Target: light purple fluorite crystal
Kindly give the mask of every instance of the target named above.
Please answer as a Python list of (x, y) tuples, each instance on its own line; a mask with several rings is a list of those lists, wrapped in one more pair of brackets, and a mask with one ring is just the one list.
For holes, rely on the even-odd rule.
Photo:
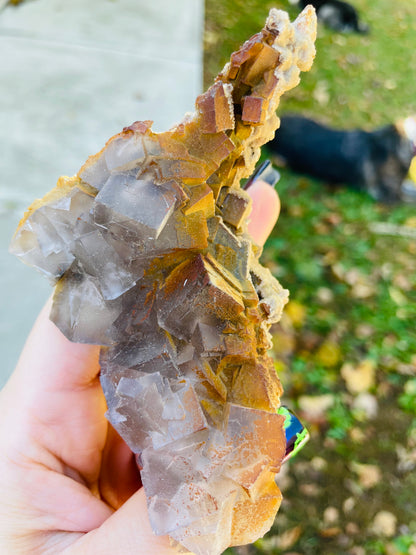
[(250, 176), (260, 152), (259, 147), (272, 137), (279, 122), (275, 113), (281, 94), (298, 83), (300, 70), (308, 70), (314, 57), (315, 15), (308, 7), (292, 26), (286, 13), (272, 9), (264, 29), (235, 52), (211, 89), (197, 99), (196, 112), (167, 133), (153, 134), (149, 122), (136, 122), (111, 139), (100, 153), (90, 158), (74, 178), (61, 178), (56, 188), (31, 206), (13, 238), (12, 251), (27, 263), (39, 269), (56, 284), (51, 318), (70, 340), (101, 345), (101, 381), (108, 405), (108, 419), (136, 455), (148, 502), (150, 520), (155, 534), (167, 534), (197, 555), (218, 555), (229, 546), (252, 542), (269, 530), (282, 497), (274, 481), (285, 454), (284, 416), (279, 414), (281, 387), (269, 355), (269, 326), (279, 318), (288, 294), (258, 261), (260, 249), (253, 244), (246, 230), (251, 204), (249, 195), (239, 187), (240, 179)]

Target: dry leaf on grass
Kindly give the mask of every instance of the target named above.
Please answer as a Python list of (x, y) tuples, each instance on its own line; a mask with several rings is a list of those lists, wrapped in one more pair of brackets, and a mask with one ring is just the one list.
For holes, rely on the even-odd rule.
[(350, 363), (345, 363), (341, 369), (341, 375), (345, 381), (348, 391), (353, 394), (357, 394), (370, 390), (375, 384), (375, 371), (376, 367), (374, 361), (369, 359), (365, 359), (356, 366)]

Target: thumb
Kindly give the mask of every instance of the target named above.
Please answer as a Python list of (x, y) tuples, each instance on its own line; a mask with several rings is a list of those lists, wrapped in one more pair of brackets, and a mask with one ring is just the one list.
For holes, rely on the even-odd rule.
[(170, 540), (168, 536), (156, 536), (152, 531), (148, 516), (145, 493), (142, 487), (119, 509), (98, 528), (86, 534), (74, 544), (74, 550), (70, 552), (76, 554), (97, 553), (104, 555), (177, 555), (178, 549), (170, 545)]

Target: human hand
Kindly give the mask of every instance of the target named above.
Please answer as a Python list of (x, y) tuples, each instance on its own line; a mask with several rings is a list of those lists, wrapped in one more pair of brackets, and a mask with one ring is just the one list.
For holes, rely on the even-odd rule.
[[(42, 311), (28, 339), (15, 371), (0, 395), (0, 444), (2, 448), (0, 454), (0, 554), (74, 554), (127, 555), (139, 553), (143, 555), (169, 555), (177, 552), (166, 536), (154, 536), (148, 520), (145, 497), (133, 454), (105, 419), (106, 404), (99, 381), (99, 347), (73, 343), (66, 339), (49, 319), (50, 301)], [(277, 219), (280, 203), (276, 192), (271, 186), (258, 180), (246, 191), (254, 198), (249, 230), (257, 244), (263, 244)]]

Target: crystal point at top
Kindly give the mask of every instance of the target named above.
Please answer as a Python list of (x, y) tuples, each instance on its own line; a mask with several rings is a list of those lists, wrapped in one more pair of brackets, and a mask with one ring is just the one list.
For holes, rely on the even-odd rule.
[(270, 528), (282, 498), (274, 479), (286, 455), (285, 416), (279, 413), (281, 385), (267, 351), (270, 345), (269, 326), (280, 318), (288, 293), (258, 261), (260, 251), (246, 231), (252, 200), (240, 187), (240, 180), (252, 174), (263, 144), (271, 139), (279, 123), (275, 111), (284, 92), (298, 83), (300, 70), (308, 69), (313, 61), (316, 20), (312, 8), (307, 8), (292, 25), (286, 13), (272, 9), (264, 29), (246, 42), (225, 67), (211, 88), (196, 99), (196, 111), (168, 132), (158, 134), (151, 131), (151, 122), (136, 122), (111, 139), (99, 153), (89, 158), (75, 177), (59, 179), (57, 187), (29, 208), (13, 239), (12, 252), (56, 282), (51, 318), (70, 340), (101, 345), (101, 381), (108, 407), (107, 418), (137, 456), (148, 503), (150, 521), (156, 534), (167, 534), (197, 555), (218, 555), (230, 546), (253, 542)]

